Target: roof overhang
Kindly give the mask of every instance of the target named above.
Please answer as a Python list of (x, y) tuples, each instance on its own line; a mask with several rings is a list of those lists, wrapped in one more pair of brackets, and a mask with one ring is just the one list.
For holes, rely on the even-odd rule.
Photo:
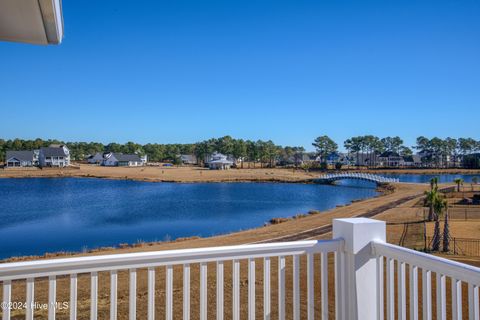
[(0, 0), (0, 40), (38, 44), (57, 44), (61, 43), (63, 36), (63, 21), (61, 0)]

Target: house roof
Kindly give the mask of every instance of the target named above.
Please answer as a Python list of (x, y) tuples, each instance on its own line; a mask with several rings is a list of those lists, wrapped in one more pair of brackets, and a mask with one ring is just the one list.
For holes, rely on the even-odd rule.
[(396, 152), (392, 151), (387, 151), (385, 152), (384, 152), (379, 156), (383, 158), (393, 157), (397, 157), (401, 156)]
[(8, 160), (14, 158), (20, 161), (33, 161), (34, 156), (34, 152), (32, 151), (23, 150), (21, 151), (7, 151), (6, 154), (6, 160)]
[(62, 41), (63, 35), (63, 21), (61, 0), (40, 0), (36, 1), (28, 0), (2, 0), (0, 3), (0, 40), (31, 43), (36, 44), (58, 44)]
[(41, 154), (42, 152), (45, 157), (65, 157), (67, 156), (65, 152), (64, 148), (60, 147), (42, 147), (40, 150)]
[(210, 164), (231, 164), (229, 165), (233, 164), (233, 162), (225, 159), (220, 159), (216, 160), (210, 161)]
[(181, 155), (180, 156), (180, 157), (182, 161), (186, 161), (195, 162), (197, 159), (195, 155), (185, 154)]
[(141, 160), (139, 156), (135, 154), (130, 154), (114, 153), (114, 157), (120, 162), (141, 162)]

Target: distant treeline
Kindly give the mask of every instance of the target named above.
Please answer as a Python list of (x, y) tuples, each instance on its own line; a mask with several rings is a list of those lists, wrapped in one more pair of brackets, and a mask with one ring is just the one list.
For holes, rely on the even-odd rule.
[[(66, 144), (70, 150), (72, 160), (84, 160), (88, 155), (92, 155), (98, 152), (120, 152), (130, 154), (148, 155), (149, 161), (178, 161), (178, 156), (182, 154), (195, 154), (201, 163), (206, 156), (216, 151), (252, 162), (259, 162), (265, 164), (273, 165), (286, 159), (291, 159), (305, 153), (305, 148), (298, 146), (279, 146), (270, 140), (266, 141), (260, 140), (256, 141), (237, 139), (227, 136), (219, 138), (214, 138), (191, 144), (163, 144), (151, 143), (143, 145), (132, 142), (122, 144), (114, 143), (104, 144), (96, 142), (65, 142), (57, 140), (44, 140), (40, 139), (30, 140), (15, 139), (7, 140), (0, 139), (0, 161), (4, 161), (6, 150), (31, 150), (55, 144)], [(379, 155), (385, 152), (397, 153), (401, 156), (409, 156), (415, 153), (422, 154), (422, 161), (431, 166), (444, 167), (461, 160), (465, 163), (469, 155), (480, 152), (480, 141), (470, 138), (449, 138), (443, 139), (436, 137), (430, 139), (422, 136), (417, 138), (415, 146), (406, 146), (400, 137), (386, 137), (382, 138), (370, 135), (352, 137), (343, 142), (343, 146), (348, 154), (360, 154)], [(315, 154), (320, 157), (320, 161), (326, 161), (330, 154), (338, 152), (338, 144), (328, 136), (324, 135), (316, 138), (312, 144), (316, 150)], [(473, 157), (469, 167), (479, 167), (478, 157)]]
[(254, 141), (239, 139), (235, 139), (229, 136), (225, 136), (220, 138), (215, 138), (191, 144), (161, 144), (151, 143), (143, 145), (132, 142), (128, 142), (124, 144), (113, 143), (105, 144), (94, 142), (65, 142), (57, 140), (44, 140), (40, 139), (30, 140), (15, 139), (13, 140), (6, 140), (0, 139), (0, 161), (4, 161), (6, 150), (30, 150), (39, 149), (54, 144), (65, 144), (69, 148), (72, 160), (84, 160), (88, 155), (92, 155), (98, 152), (121, 152), (127, 154), (132, 154), (147, 155), (149, 160), (154, 162), (161, 161), (179, 161), (178, 156), (182, 154), (187, 154), (196, 155), (200, 162), (204, 160), (206, 156), (216, 151), (224, 154), (231, 155), (236, 158), (248, 159), (253, 162), (258, 162), (273, 165), (278, 157), (287, 158), (305, 151), (303, 147), (283, 147), (275, 144), (271, 141)]

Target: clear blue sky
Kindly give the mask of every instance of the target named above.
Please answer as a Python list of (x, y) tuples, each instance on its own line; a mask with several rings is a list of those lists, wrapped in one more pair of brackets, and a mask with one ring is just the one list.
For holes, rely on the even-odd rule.
[(418, 135), (435, 136), (469, 136), (480, 139), (480, 1), (249, 1), (102, 1), (64, 1), (65, 38), (60, 46), (39, 46), (0, 42), (0, 138), (54, 138), (70, 141), (126, 142), (130, 140), (142, 143), (192, 142), (225, 135), (250, 139), (271, 139), (281, 145), (303, 145), (309, 149), (315, 136), (328, 134), (342, 145), (344, 140), (353, 135), (373, 134), (378, 136), (401, 135), (410, 146)]

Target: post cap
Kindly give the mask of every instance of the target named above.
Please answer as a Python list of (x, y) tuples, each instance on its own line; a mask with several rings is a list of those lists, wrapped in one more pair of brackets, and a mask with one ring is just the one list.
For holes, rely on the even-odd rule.
[(386, 223), (383, 221), (365, 218), (342, 218), (342, 219), (333, 219), (333, 238), (343, 238), (345, 242), (345, 251), (349, 253), (356, 254), (372, 241), (379, 241), (386, 242)]

